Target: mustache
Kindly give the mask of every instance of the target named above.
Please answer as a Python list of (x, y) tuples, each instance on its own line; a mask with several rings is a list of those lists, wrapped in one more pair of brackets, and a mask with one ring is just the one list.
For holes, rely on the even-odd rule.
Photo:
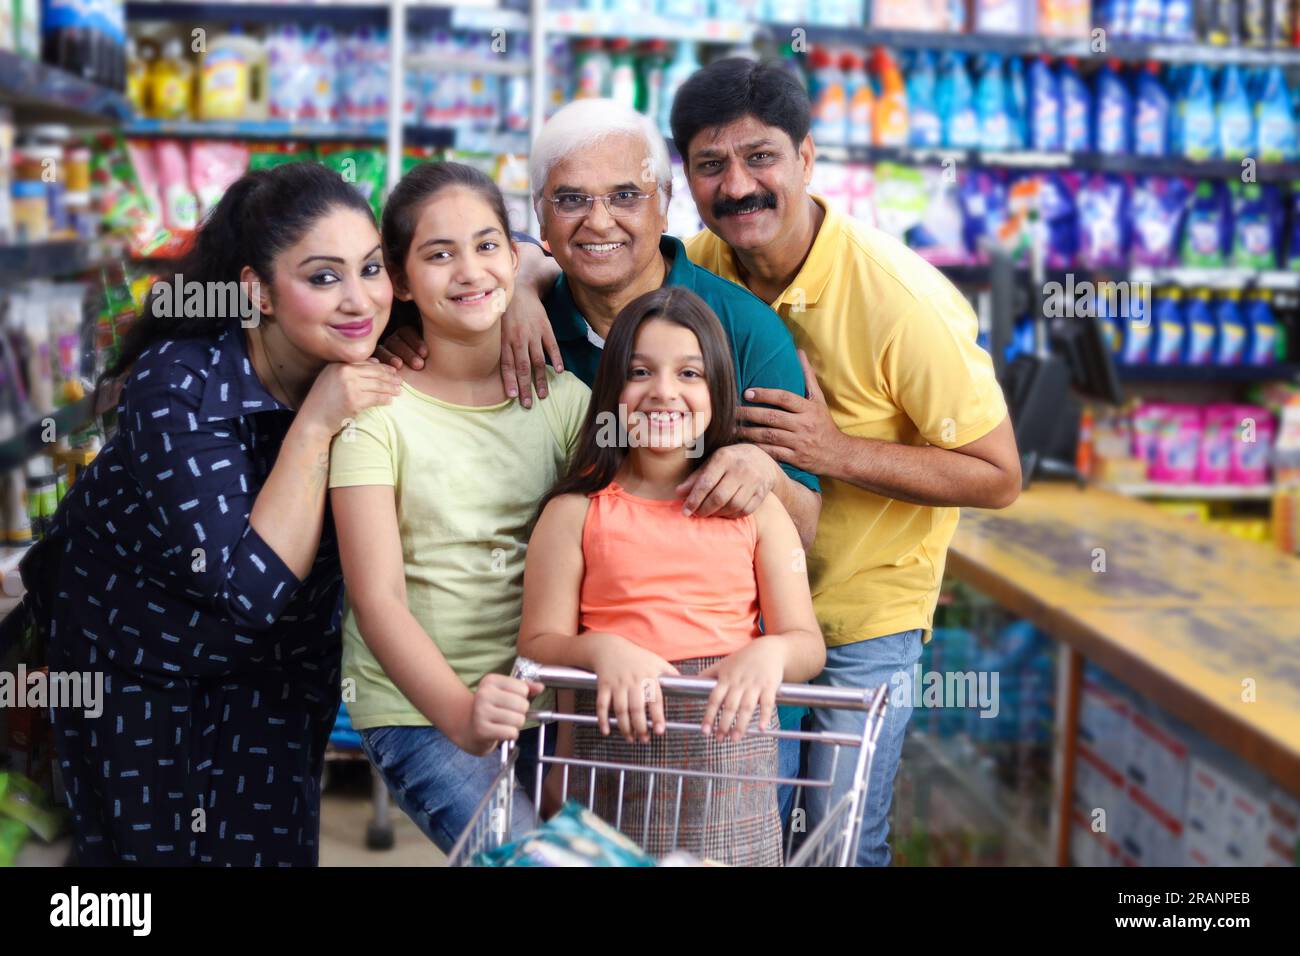
[(717, 199), (713, 205), (713, 212), (716, 217), (747, 213), (760, 210), (777, 208), (777, 199), (774, 193), (764, 191), (754, 193), (736, 200), (726, 199)]

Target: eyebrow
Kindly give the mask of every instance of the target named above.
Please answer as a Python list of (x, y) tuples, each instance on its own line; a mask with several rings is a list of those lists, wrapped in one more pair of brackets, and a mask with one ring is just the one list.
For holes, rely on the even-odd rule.
[[(765, 138), (742, 144), (738, 147), (738, 151), (745, 152), (761, 148), (774, 149), (777, 145), (775, 140), (768, 138)], [(717, 147), (704, 147), (694, 152), (694, 158), (713, 158), (725, 155), (727, 151)]]
[[(569, 193), (581, 193), (585, 194), (586, 191), (581, 187), (564, 184), (556, 186), (553, 191), (554, 194)], [(621, 191), (628, 190), (641, 191), (641, 187), (630, 180), (614, 186), (608, 191)]]
[[(686, 362), (703, 363), (702, 355), (694, 354), (682, 355), (676, 357), (676, 362)], [(633, 353), (630, 359), (634, 360), (649, 361), (651, 357), (643, 353)]]
[[(422, 249), (429, 246), (438, 245), (455, 245), (455, 240), (448, 238), (430, 238), (421, 243), (418, 248)], [(480, 230), (473, 234), (473, 239), (480, 239), (493, 234), (502, 234), (501, 228), (495, 226), (491, 226)]]
[[(310, 262), (317, 260), (340, 264), (344, 264), (345, 260), (341, 257), (321, 255), (310, 255), (299, 263), (300, 267)], [(380, 250), (380, 246), (378, 244), (367, 252), (363, 258), (368, 258)]]

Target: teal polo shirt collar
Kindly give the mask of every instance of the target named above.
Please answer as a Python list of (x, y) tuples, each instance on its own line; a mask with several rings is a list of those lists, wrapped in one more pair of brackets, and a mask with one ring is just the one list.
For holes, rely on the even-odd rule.
[[(576, 305), (566, 276), (561, 274), (544, 304), (557, 342), (560, 346), (566, 367), (590, 384), (594, 377), (595, 366), (599, 363), (600, 349), (590, 338), (591, 327)], [(660, 252), (669, 261), (670, 265), (663, 284), (667, 286), (682, 287), (696, 291), (696, 276), (700, 268), (691, 262), (681, 241), (674, 236), (662, 235), (660, 241)]]

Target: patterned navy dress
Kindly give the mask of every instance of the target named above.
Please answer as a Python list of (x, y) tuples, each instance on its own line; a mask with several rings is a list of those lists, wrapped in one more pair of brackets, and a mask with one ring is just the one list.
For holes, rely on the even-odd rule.
[(341, 571), (329, 514), (316, 562), (306, 580), (300, 582), (248, 523), (254, 501), (275, 460), (294, 413), (271, 397), (251, 368), (242, 330), (236, 325), (217, 338), (158, 342), (138, 360), (122, 392), (119, 430), (74, 485), (61, 506), (51, 546), (59, 553), (50, 635), (50, 669), (104, 673), (103, 713), (97, 717), (64, 708), (53, 712), (56, 749), (73, 815), (77, 851), (82, 864), (315, 866), (318, 859), (319, 807), (323, 752), (339, 703)]

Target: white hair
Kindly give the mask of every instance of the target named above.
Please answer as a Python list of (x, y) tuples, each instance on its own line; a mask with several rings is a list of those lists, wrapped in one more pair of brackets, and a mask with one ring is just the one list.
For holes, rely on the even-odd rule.
[(659, 192), (660, 212), (666, 212), (670, 197), (672, 173), (667, 144), (654, 123), (650, 118), (614, 100), (602, 98), (584, 98), (572, 102), (561, 108), (546, 122), (531, 149), (529, 168), (534, 205), (540, 222), (542, 218), (542, 195), (551, 169), (571, 155), (611, 136), (624, 135), (638, 137), (644, 141), (649, 155), (650, 169), (661, 188)]

